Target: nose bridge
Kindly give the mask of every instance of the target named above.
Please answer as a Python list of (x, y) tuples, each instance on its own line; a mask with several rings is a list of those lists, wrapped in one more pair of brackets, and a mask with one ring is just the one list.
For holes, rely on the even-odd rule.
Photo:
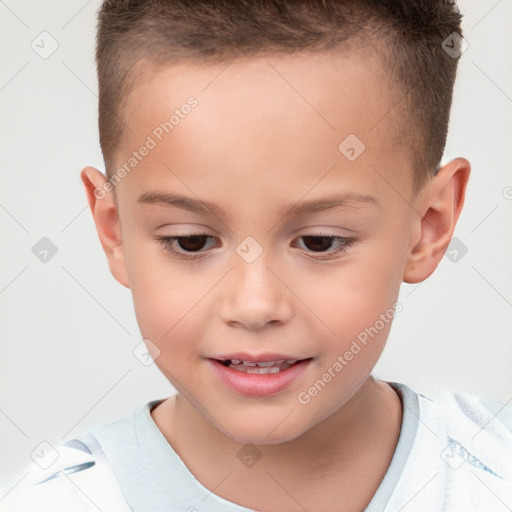
[(272, 282), (272, 274), (268, 267), (267, 257), (261, 256), (258, 259), (251, 263), (241, 260), (236, 262), (232, 278), (235, 282), (234, 289), (238, 289), (238, 292), (244, 294), (248, 299), (260, 297), (269, 299), (274, 294), (275, 282)]
[(274, 274), (268, 252), (251, 245), (250, 239), (247, 243), (241, 243), (233, 257), (233, 268), (226, 283), (222, 296), (222, 315), (225, 322), (242, 324), (247, 327), (254, 328), (260, 327), (270, 322), (283, 322), (288, 321), (292, 313), (291, 297), (286, 288)]

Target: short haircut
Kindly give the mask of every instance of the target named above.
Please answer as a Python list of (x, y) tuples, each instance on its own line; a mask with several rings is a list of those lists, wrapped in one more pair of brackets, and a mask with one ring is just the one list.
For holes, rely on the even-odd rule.
[[(99, 10), (96, 52), (99, 93), (99, 136), (108, 177), (112, 175), (113, 157), (126, 128), (123, 118), (124, 102), (135, 83), (139, 72), (152, 65), (157, 66), (183, 61), (203, 63), (218, 63), (241, 57), (249, 57), (272, 53), (290, 54), (303, 51), (338, 51), (359, 49), (361, 57), (377, 55), (389, 80), (386, 85), (394, 116), (392, 139), (406, 154), (413, 169), (414, 190), (419, 190), (439, 169), (446, 142), (462, 32), (460, 25), (462, 17), (453, 0), (113, 0), (105, 0)], [(445, 51), (447, 45), (455, 49), (451, 52)]]

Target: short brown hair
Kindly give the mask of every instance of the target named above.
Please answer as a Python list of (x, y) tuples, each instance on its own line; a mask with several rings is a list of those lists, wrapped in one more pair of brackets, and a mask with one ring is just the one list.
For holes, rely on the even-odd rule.
[(164, 64), (182, 60), (219, 62), (239, 56), (252, 56), (265, 52), (287, 53), (345, 48), (352, 43), (369, 48), (381, 56), (394, 86), (395, 106), (406, 121), (397, 122), (395, 137), (406, 150), (414, 170), (415, 191), (419, 189), (438, 169), (445, 147), (459, 54), (445, 51), (443, 42), (451, 35), (450, 45), (459, 48), (461, 32), (461, 15), (453, 0), (120, 0), (105, 0), (99, 10), (96, 55), (99, 89), (99, 135), (108, 177), (112, 175), (112, 159), (126, 126), (122, 120), (123, 102), (134, 83), (136, 71), (148, 64)]

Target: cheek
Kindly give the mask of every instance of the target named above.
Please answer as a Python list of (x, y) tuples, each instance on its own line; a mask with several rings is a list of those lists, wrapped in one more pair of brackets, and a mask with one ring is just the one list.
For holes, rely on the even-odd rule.
[(151, 274), (141, 275), (138, 281), (132, 289), (134, 305), (138, 323), (143, 336), (150, 339), (155, 343), (164, 345), (169, 348), (175, 340), (185, 340), (190, 336), (192, 325), (197, 325), (197, 308), (196, 304), (200, 301), (203, 294), (201, 288), (191, 288), (190, 281), (185, 281), (177, 275), (173, 275), (173, 279)]
[[(300, 292), (316, 315), (317, 329), (323, 328), (326, 352), (331, 360), (351, 350), (359, 361), (368, 360), (366, 366), (370, 366), (372, 361), (376, 361), (382, 351), (395, 314), (393, 307), (397, 300), (401, 281), (401, 264), (394, 247), (381, 243), (372, 244), (349, 259), (338, 269), (315, 276), (315, 286), (311, 289), (302, 286)], [(304, 277), (301, 282), (311, 282), (311, 277)], [(362, 349), (352, 345), (355, 341)], [(353, 356), (348, 352), (348, 359)]]
[(164, 250), (157, 242), (133, 243), (126, 238), (123, 243), (123, 248), (137, 320), (143, 337), (151, 339), (155, 343), (161, 343), (174, 337), (176, 331), (187, 317), (187, 313), (199, 299), (201, 290), (190, 278), (188, 273), (180, 272), (176, 265), (172, 266), (167, 262)]
[[(386, 312), (397, 299), (401, 281), (400, 273), (396, 268), (395, 258), (381, 253), (381, 257), (376, 261), (371, 263), (363, 260), (356, 261), (333, 272), (325, 273), (323, 277), (317, 276), (314, 288), (309, 290), (302, 285), (302, 295), (309, 298), (312, 305), (311, 309), (318, 312), (318, 316), (324, 320), (326, 325), (338, 335), (347, 336), (357, 334), (352, 329), (363, 328), (373, 323), (378, 319), (380, 314)], [(304, 277), (305, 282), (311, 282), (311, 277)]]
[(196, 363), (204, 351), (201, 346), (201, 341), (205, 336), (204, 332), (207, 319), (204, 312), (214, 308), (210, 291), (218, 279), (218, 275), (199, 266), (193, 271), (183, 263), (170, 262), (162, 247), (157, 243), (138, 244), (125, 240), (124, 246), (135, 312), (140, 331), (143, 339), (149, 339), (158, 349), (155, 363), (167, 378), (178, 388), (180, 383), (186, 379), (185, 372), (190, 363)]
[(189, 369), (195, 366), (201, 353), (198, 343), (201, 336), (198, 330), (198, 324), (197, 311), (195, 306), (201, 298), (200, 289), (191, 289), (190, 282), (177, 273), (163, 277), (154, 266), (152, 271), (142, 271), (136, 280), (132, 290), (136, 317), (143, 339), (149, 339), (156, 348), (156, 354), (153, 358), (157, 367), (178, 391), (186, 393), (188, 386), (184, 384), (191, 378)]
[(393, 270), (394, 261), (392, 256), (382, 255), (379, 265), (368, 267), (368, 261), (360, 261), (324, 278), (317, 281), (318, 287), (323, 293), (310, 295), (312, 311), (318, 312), (319, 319), (315, 318), (317, 334), (322, 331), (322, 342), (318, 341), (318, 345), (322, 350), (314, 377), (298, 395), (298, 402), (304, 407), (313, 402), (320, 417), (326, 417), (333, 411), (333, 403), (337, 407), (342, 406), (367, 378), (371, 373), (383, 350), (394, 318), (401, 307), (394, 308), (398, 294), (400, 280), (395, 277), (399, 274)]

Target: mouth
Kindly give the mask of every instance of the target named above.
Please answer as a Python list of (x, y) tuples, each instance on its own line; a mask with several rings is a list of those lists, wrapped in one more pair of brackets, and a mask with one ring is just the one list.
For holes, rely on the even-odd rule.
[(284, 356), (280, 354), (268, 354), (261, 356), (253, 356), (246, 354), (231, 354), (207, 358), (216, 376), (231, 389), (241, 394), (256, 397), (261, 397), (274, 395), (286, 389), (302, 376), (314, 358), (293, 358), (293, 356)]
[(234, 359), (214, 359), (223, 365), (237, 371), (252, 374), (257, 374), (261, 375), (268, 374), (273, 374), (285, 371), (297, 363), (307, 359), (285, 359), (256, 362), (248, 360)]

